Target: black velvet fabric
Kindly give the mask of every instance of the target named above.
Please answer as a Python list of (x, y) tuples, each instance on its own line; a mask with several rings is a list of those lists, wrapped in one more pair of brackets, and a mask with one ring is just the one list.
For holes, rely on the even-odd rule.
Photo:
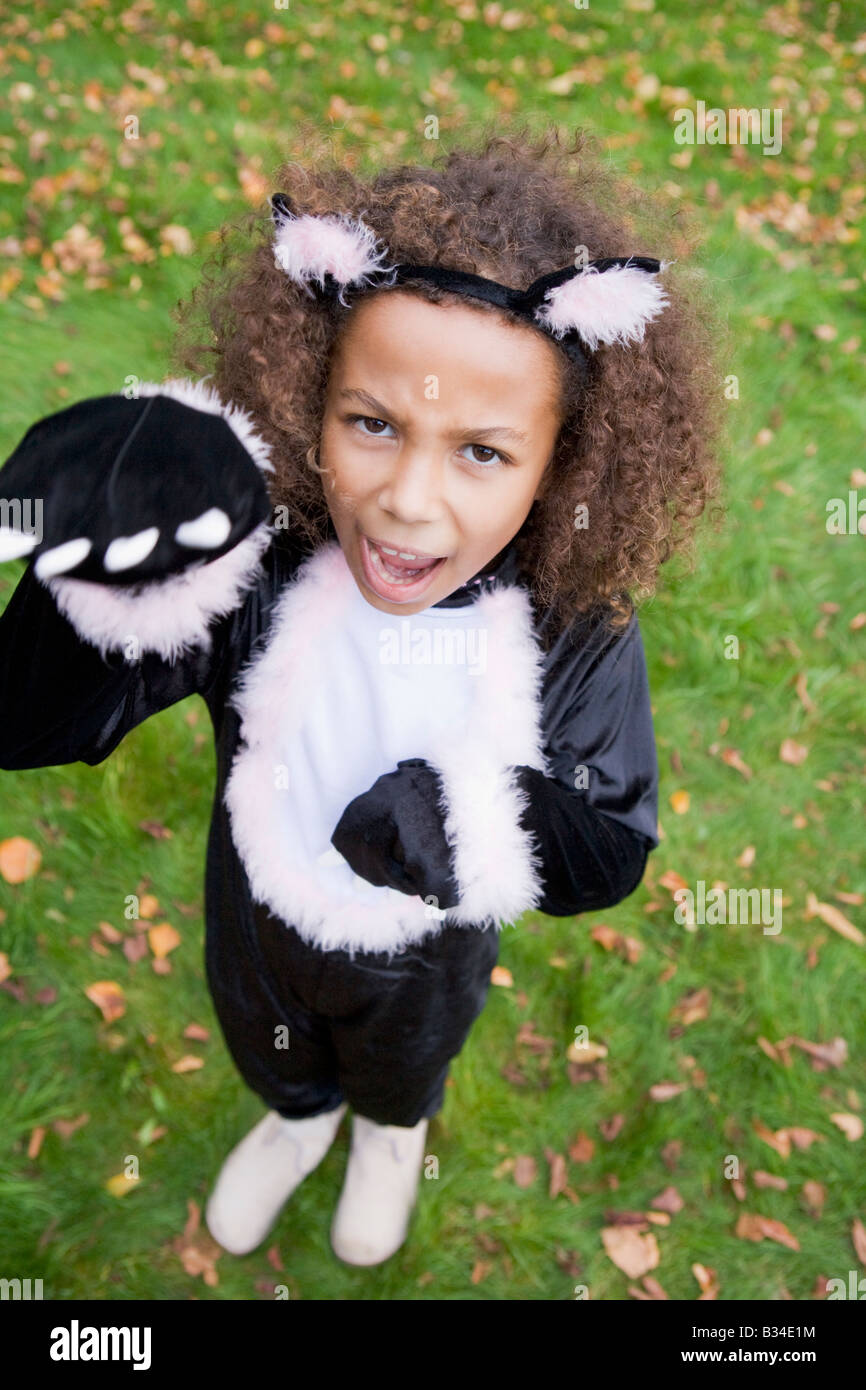
[[(232, 548), (258, 524), (271, 518), (271, 506), (262, 473), (225, 419), (161, 395), (133, 399), (113, 395), (85, 400), (33, 424), (0, 471), (0, 500), (31, 500), (30, 525), (36, 525), (34, 502), (41, 500), (42, 538), (30, 554), (32, 558), (67, 541), (86, 537), (93, 546), (84, 560), (64, 572), (64, 576), (125, 587), (178, 573), (196, 561), (211, 561)], [(231, 520), (230, 534), (221, 545), (210, 548), (181, 546), (173, 539), (178, 525), (195, 519), (212, 507), (220, 508)], [(105, 571), (102, 561), (110, 541), (135, 535), (156, 525), (160, 533), (152, 552), (134, 566), (119, 572)]]
[(436, 908), (453, 908), (460, 899), (453, 872), (452, 855), (444, 833), (444, 816), (439, 810), (443, 794), (442, 781), (433, 767), (422, 758), (398, 761), (397, 771), (381, 775), (368, 791), (350, 801), (330, 840), (355, 872), (374, 885), (388, 887), (426, 899), (434, 896)]

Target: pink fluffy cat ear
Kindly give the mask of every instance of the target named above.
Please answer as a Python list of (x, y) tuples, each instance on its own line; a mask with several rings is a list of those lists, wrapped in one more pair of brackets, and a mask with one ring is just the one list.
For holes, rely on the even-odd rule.
[(612, 258), (590, 263), (578, 270), (561, 284), (547, 291), (543, 303), (534, 311), (537, 321), (558, 339), (575, 330), (591, 351), (601, 344), (640, 342), (644, 336), (646, 325), (658, 315), (669, 301), (664, 289), (658, 283), (657, 274), (671, 264), (640, 257)]
[(278, 192), (270, 200), (275, 229), (273, 244), (275, 263), (296, 283), (306, 287), (312, 280), (325, 289), (328, 276), (338, 289), (341, 301), (344, 290), (350, 286), (363, 285), (389, 269), (384, 263), (388, 252), (379, 244), (373, 231), (362, 222), (342, 214), (314, 215), (297, 215), (287, 195)]

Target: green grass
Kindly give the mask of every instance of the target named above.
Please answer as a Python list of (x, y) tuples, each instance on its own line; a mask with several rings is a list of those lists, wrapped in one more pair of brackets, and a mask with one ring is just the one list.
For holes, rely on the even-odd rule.
[[(721, 1299), (811, 1297), (817, 1280), (857, 1268), (851, 1224), (866, 1217), (863, 1140), (850, 1142), (828, 1117), (864, 1108), (863, 950), (804, 912), (810, 891), (866, 929), (864, 910), (833, 895), (863, 892), (865, 628), (850, 625), (863, 608), (864, 537), (826, 534), (826, 500), (846, 495), (863, 441), (862, 163), (849, 127), (862, 127), (864, 62), (854, 7), (800, 6), (796, 13), (758, 4), (533, 6), (513, 31), (459, 6), (293, 5), (288, 12), (158, 2), (136, 15), (111, 0), (80, 15), (52, 2), (2, 22), (8, 104), (0, 119), (6, 187), (0, 239), (37, 240), (0, 258), (22, 278), (5, 289), (1, 346), (4, 458), (33, 421), (82, 397), (121, 389), (127, 374), (159, 380), (169, 359), (172, 305), (192, 288), (216, 226), (245, 212), (238, 165), (270, 169), (300, 148), (298, 120), (322, 121), (339, 153), (357, 162), (428, 158), (424, 116), (437, 114), (443, 136), (509, 110), (596, 130), (621, 173), (658, 187), (705, 232), (700, 263), (729, 315), (739, 399), (729, 402), (724, 532), (705, 532), (693, 574), (674, 565), (640, 615), (656, 716), (664, 838), (637, 893), (616, 909), (570, 921), (530, 916), (503, 936), (501, 955), (515, 986), (492, 989), (427, 1138), (440, 1177), (423, 1183), (410, 1240), (387, 1265), (365, 1272), (341, 1265), (327, 1243), (345, 1162), (348, 1130), (286, 1208), (275, 1233), (282, 1273), (260, 1251), (242, 1260), (222, 1255), (215, 1288), (185, 1272), (173, 1247), (192, 1199), (202, 1207), (223, 1157), (263, 1110), (239, 1080), (220, 1037), (203, 974), (201, 896), (214, 767), (205, 708), (192, 699), (138, 728), (107, 763), (3, 775), (0, 836), (28, 835), (45, 855), (40, 875), (17, 888), (0, 883), (0, 945), (31, 1002), (0, 992), (0, 1276), (42, 1278), (50, 1298), (268, 1298), (284, 1282), (295, 1299), (567, 1299), (584, 1283), (593, 1299), (626, 1299), (634, 1284), (607, 1259), (599, 1236), (611, 1210), (642, 1210), (671, 1183), (685, 1206), (656, 1232), (661, 1260), (653, 1273), (673, 1300), (697, 1297), (696, 1263), (715, 1270)], [(688, 88), (687, 105), (785, 107), (785, 145), (776, 159), (753, 147), (697, 146), (680, 166), (665, 88)], [(772, 938), (755, 926), (677, 926), (664, 874), (784, 891), (784, 931)], [(126, 895), (150, 889), (183, 938), (165, 978), (111, 946), (105, 960), (87, 944), (101, 919), (123, 928)], [(41, 256), (78, 221), (103, 242), (108, 287), (86, 289), (82, 271), (60, 275), (63, 300), (47, 295)], [(757, 1038), (848, 1042), (845, 1065), (820, 1072), (795, 1048), (790, 1070), (767, 1057)], [(564, 1052), (580, 1023), (609, 1048), (604, 1078), (572, 1085)], [(596, 1143), (589, 1163), (567, 1162), (569, 1196), (548, 1197), (545, 1149), (564, 1154), (581, 1130)], [(784, 1222), (801, 1249), (736, 1237), (743, 1209)], [(127, 994), (126, 1016), (105, 1026), (83, 990), (97, 979), (115, 979)], [(824, 1141), (782, 1159), (752, 1128), (811, 1127)], [(806, 220), (751, 229), (741, 209), (771, 210), (780, 193), (806, 202)], [(603, 950), (589, 933), (602, 920), (644, 944), (636, 965)], [(670, 1011), (685, 993), (709, 986), (710, 1016), (678, 1031)], [(157, 254), (149, 264), (130, 261), (118, 223), (126, 215)], [(159, 228), (181, 223), (194, 239), (191, 257), (160, 254)], [(103, 1188), (136, 1154), (142, 1182), (121, 1200)], [(524, 1153), (538, 1161), (535, 1183), (520, 1190), (504, 1161)], [(551, 78), (579, 66), (590, 76), (564, 97), (546, 90)], [(514, 1039), (527, 1019), (553, 1046), (536, 1057)], [(724, 1173), (731, 1154), (745, 1169), (746, 1201), (738, 1202)], [(673, 1100), (653, 1102), (648, 1088), (661, 1081), (691, 1081)], [(820, 1218), (803, 1208), (806, 1180), (827, 1190)], [(778, 758), (786, 737), (810, 750), (796, 767)], [(187, 1052), (206, 1057), (202, 1070), (176, 1075), (171, 1065)], [(65, 1141), (51, 1125), (87, 1112), (91, 1119)], [(141, 819), (160, 819), (175, 835), (158, 841), (137, 828)], [(757, 1168), (786, 1177), (788, 1189), (755, 1188)], [(754, 774), (748, 781), (721, 758), (734, 747)], [(32, 185), (66, 171), (72, 184), (43, 194)], [(675, 789), (690, 792), (689, 812), (675, 816), (668, 801)], [(122, 119), (140, 116), (142, 140), (122, 140)], [(167, 78), (167, 92), (150, 95), (141, 68)], [(182, 1037), (192, 1020), (212, 1029), (206, 1044)], [(5, 566), (0, 601), (9, 597), (21, 566)], [(655, 74), (660, 93), (638, 98), (636, 82)], [(37, 1158), (26, 1157), (35, 1127), (48, 1128)], [(148, 1122), (168, 1129), (150, 1145), (137, 1136)], [(805, 709), (794, 684), (803, 672), (815, 711)], [(625, 1120), (612, 1141), (599, 1128), (617, 1114)], [(662, 1158), (672, 1140), (683, 1146), (672, 1170)], [(739, 660), (724, 658), (727, 636), (739, 638)], [(749, 869), (735, 862), (748, 844), (756, 851)], [(502, 1075), (520, 1065), (525, 1085)]]

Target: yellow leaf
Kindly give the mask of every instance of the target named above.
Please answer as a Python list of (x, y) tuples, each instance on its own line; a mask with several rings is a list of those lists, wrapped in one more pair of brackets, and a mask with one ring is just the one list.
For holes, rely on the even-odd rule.
[(513, 978), (511, 972), (505, 967), (497, 965), (493, 968), (490, 978), (491, 984), (506, 987), (513, 987)]
[(113, 1176), (105, 1182), (104, 1187), (110, 1194), (116, 1197), (123, 1197), (135, 1187), (138, 1185), (141, 1180), (138, 1176), (127, 1176), (124, 1172)]
[(676, 814), (682, 815), (688, 812), (690, 804), (690, 796), (687, 790), (677, 790), (669, 798), (671, 807)]
[(0, 951), (0, 984), (12, 975), (12, 967), (10, 966), (8, 957), (6, 953)]

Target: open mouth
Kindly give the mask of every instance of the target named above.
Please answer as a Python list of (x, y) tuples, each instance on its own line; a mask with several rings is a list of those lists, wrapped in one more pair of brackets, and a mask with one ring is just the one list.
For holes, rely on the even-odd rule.
[(424, 591), (448, 557), (429, 559), (417, 556), (410, 552), (382, 546), (361, 534), (361, 556), (366, 579), (373, 589), (382, 597), (404, 599), (413, 598)]

